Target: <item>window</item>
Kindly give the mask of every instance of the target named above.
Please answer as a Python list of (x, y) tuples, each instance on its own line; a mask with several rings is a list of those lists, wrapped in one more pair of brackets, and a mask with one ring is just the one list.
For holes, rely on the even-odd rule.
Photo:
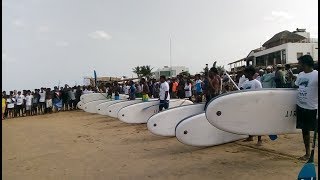
[(301, 57), (302, 55), (303, 57), (303, 53), (302, 52), (298, 52), (297, 55), (297, 59)]

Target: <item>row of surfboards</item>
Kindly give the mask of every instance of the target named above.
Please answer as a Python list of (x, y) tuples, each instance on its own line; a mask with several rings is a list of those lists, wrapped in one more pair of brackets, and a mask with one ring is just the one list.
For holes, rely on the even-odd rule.
[(297, 91), (294, 89), (263, 89), (261, 90), (251, 90), (237, 91), (223, 94), (213, 99), (208, 105), (205, 112), (205, 104), (201, 103), (195, 104), (187, 99), (171, 99), (169, 103), (169, 109), (159, 112), (159, 101), (156, 99), (151, 99), (147, 102), (143, 102), (139, 99), (129, 101), (127, 95), (120, 95), (120, 100), (107, 99), (105, 93), (95, 93), (82, 95), (78, 107), (83, 110), (90, 113), (96, 113), (116, 118), (125, 123), (146, 123), (149, 131), (156, 135), (171, 137), (175, 136), (181, 142), (188, 145), (197, 146), (212, 146), (231, 142), (246, 138), (249, 135), (274, 135), (296, 133), (301, 132), (296, 129), (296, 103)]

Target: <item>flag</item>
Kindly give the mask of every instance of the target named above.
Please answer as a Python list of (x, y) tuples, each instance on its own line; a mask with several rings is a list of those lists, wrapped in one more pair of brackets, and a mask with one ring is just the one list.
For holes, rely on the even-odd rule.
[(94, 72), (95, 85), (97, 88), (97, 77), (95, 69)]

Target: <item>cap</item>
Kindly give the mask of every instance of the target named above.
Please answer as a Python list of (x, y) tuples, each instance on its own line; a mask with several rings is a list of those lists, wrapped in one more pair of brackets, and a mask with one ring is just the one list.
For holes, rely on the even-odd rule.
[(267, 66), (266, 70), (267, 69), (272, 69), (272, 66)]
[(277, 67), (283, 67), (283, 65), (281, 64), (277, 64), (276, 68)]
[(264, 72), (264, 70), (262, 69), (260, 69), (259, 72)]

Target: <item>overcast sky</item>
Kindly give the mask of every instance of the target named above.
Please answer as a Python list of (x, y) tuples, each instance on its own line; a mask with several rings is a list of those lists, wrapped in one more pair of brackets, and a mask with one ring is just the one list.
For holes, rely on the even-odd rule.
[(318, 37), (318, 0), (258, 0), (138, 0), (2, 0), (2, 86), (4, 90), (21, 89), (32, 89), (44, 86), (51, 87), (55, 85), (68, 83), (69, 85), (82, 84), (83, 76), (93, 76), (93, 70), (97, 71), (97, 76), (133, 76), (132, 68), (138, 65), (150, 65), (156, 69), (170, 64), (169, 57), (169, 38), (172, 37), (172, 65), (179, 65), (188, 67), (191, 73), (200, 72), (206, 63), (212, 64), (216, 60), (218, 65), (225, 65), (230, 62), (246, 57), (251, 50), (257, 48), (276, 33), (285, 30), (293, 31), (297, 28), (305, 28), (310, 32), (312, 37)]

